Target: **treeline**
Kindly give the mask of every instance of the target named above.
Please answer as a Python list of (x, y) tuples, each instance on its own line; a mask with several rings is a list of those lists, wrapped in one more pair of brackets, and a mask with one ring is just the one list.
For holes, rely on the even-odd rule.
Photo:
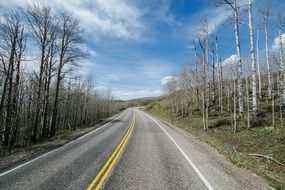
[[(236, 54), (222, 61), (220, 54), (223, 50), (219, 48), (219, 33), (209, 34), (209, 27), (206, 19), (202, 22), (198, 37), (193, 43), (194, 49), (194, 58), (189, 65), (184, 68), (178, 76), (172, 78), (165, 86), (165, 99), (160, 102), (160, 105), (174, 114), (193, 117), (193, 113), (200, 113), (202, 117), (204, 130), (209, 129), (209, 116), (222, 116), (231, 118), (230, 124), (232, 125), (234, 133), (238, 130), (238, 126), (246, 126), (249, 128), (256, 125), (256, 123), (274, 126), (283, 126), (285, 98), (284, 41), (282, 41), (283, 21), (281, 14), (275, 15), (270, 10), (270, 4), (268, 0), (264, 8), (257, 11), (253, 8), (252, 0), (248, 0), (247, 4), (240, 5), (237, 0), (216, 0), (217, 6), (223, 6), (231, 13), (233, 22), (235, 42), (232, 43), (236, 48)], [(242, 57), (241, 53), (240, 36), (240, 28), (241, 18), (246, 18), (246, 27), (248, 27), (248, 32), (250, 52), (249, 51), (250, 58)], [(269, 39), (268, 28), (275, 28), (270, 22), (270, 17), (278, 18), (279, 22), (278, 27), (275, 27), (279, 34), (278, 39), (278, 47), (273, 51), (269, 46), (269, 40), (274, 41), (274, 39)], [(264, 59), (261, 59), (259, 53), (260, 38), (264, 38), (265, 54)], [(263, 21), (257, 25), (252, 16), (253, 11), (259, 13), (259, 19)], [(242, 12), (248, 15), (245, 17), (240, 16)], [(263, 37), (258, 30), (264, 30)], [(266, 69), (261, 69), (263, 64)]]
[(110, 90), (96, 92), (92, 83), (92, 76), (85, 79), (76, 76), (76, 71), (78, 67), (78, 63), (88, 55), (83, 52), (83, 29), (77, 19), (70, 13), (66, 11), (58, 12), (47, 6), (31, 4), (22, 9), (3, 13), (0, 18), (0, 57), (1, 61), (0, 70), (0, 92), (1, 96), (0, 109), (0, 140), (3, 148), (4, 146), (9, 152), (15, 146), (26, 146), (31, 143), (35, 143), (42, 139), (50, 138), (60, 131), (74, 129), (82, 127), (90, 126), (118, 111), (120, 109), (120, 105), (114, 101)]

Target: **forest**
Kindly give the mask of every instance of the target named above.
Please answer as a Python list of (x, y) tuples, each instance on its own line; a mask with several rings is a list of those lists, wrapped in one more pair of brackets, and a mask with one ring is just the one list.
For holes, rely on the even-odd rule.
[(0, 19), (0, 92), (1, 96), (0, 109), (0, 131), (1, 151), (3, 154), (8, 153), (15, 147), (25, 147), (43, 140), (48, 139), (63, 131), (91, 126), (121, 110), (121, 104), (113, 99), (111, 90), (96, 90), (94, 84), (94, 76), (90, 74), (83, 76), (78, 72), (80, 65), (88, 55), (84, 48), (84, 28), (81, 27), (80, 21), (75, 18), (72, 14), (66, 11), (57, 12), (48, 6), (33, 4), (27, 4), (25, 8), (21, 8), (11, 11), (2, 11)]
[[(284, 116), (285, 96), (284, 33), (284, 15), (271, 11), (270, 2), (265, 3), (262, 9), (255, 9), (251, 0), (242, 6), (235, 0), (216, 0), (216, 6), (224, 6), (232, 15), (227, 27), (233, 27), (233, 34), (226, 34), (235, 36), (235, 41), (230, 42), (235, 48), (235, 54), (226, 59), (222, 58), (223, 49), (219, 48), (219, 35), (226, 35), (215, 32), (209, 35), (209, 25), (207, 19), (203, 19), (201, 26), (197, 33), (197, 38), (192, 42), (193, 48), (193, 59), (187, 63), (180, 73), (170, 78), (164, 86), (165, 94), (163, 100), (147, 105), (146, 110), (186, 130), (215, 147), (237, 165), (251, 170), (269, 180), (277, 188), (284, 188), (284, 167), (285, 156), (284, 152), (285, 144)], [(246, 26), (248, 33), (248, 45), (250, 52), (246, 52), (247, 56), (242, 56), (240, 28)], [(260, 52), (260, 42), (263, 37), (265, 52)], [(271, 30), (279, 35), (273, 39), (269, 38)], [(273, 51), (270, 45), (272, 41), (279, 43)], [(279, 21), (277, 26), (269, 22), (273, 18)], [(253, 11), (258, 12), (258, 18), (253, 18)], [(252, 157), (260, 158), (257, 163)]]

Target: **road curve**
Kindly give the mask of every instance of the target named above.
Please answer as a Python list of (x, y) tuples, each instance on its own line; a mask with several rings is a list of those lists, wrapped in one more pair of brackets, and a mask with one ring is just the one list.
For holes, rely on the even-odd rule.
[[(214, 149), (203, 143), (197, 141), (192, 136), (177, 128), (168, 126), (159, 120), (135, 108), (131, 108), (126, 110), (111, 122), (83, 137), (32, 162), (1, 176), (0, 173), (0, 190), (15, 189), (86, 189), (98, 175), (112, 156), (118, 149), (118, 153), (114, 156), (119, 160), (109, 162), (114, 164), (113, 167), (107, 166), (111, 172), (103, 175), (107, 176), (101, 188), (119, 190), (134, 189), (168, 189), (220, 189), (224, 190), (233, 189), (272, 189), (263, 180), (244, 170), (235, 167), (222, 156), (217, 153)], [(131, 119), (133, 114), (136, 119)]]

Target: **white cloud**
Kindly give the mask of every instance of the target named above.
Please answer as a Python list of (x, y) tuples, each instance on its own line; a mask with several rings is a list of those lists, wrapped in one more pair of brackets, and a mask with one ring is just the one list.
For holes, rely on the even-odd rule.
[(99, 35), (103, 35), (115, 38), (119, 38), (136, 40), (140, 40), (142, 31), (144, 30), (144, 26), (141, 20), (142, 14), (140, 10), (133, 4), (124, 0), (70, 0), (47, 1), (43, 0), (14, 0), (10, 1), (1, 1), (0, 5), (12, 7), (18, 6), (22, 7), (25, 6), (26, 2), (31, 3), (42, 3), (47, 4), (53, 7), (57, 10), (63, 8), (73, 13), (79, 20), (84, 26), (87, 31), (96, 39)]
[(237, 61), (237, 54), (234, 54), (232, 55), (227, 58), (222, 62), (222, 66), (234, 65)]
[(88, 56), (93, 56), (94, 57), (98, 55), (98, 53), (96, 51), (85, 44), (81, 44), (80, 47), (81, 48), (83, 52), (88, 54)]
[(202, 22), (201, 18), (206, 19), (208, 23), (208, 31), (209, 35), (213, 34), (229, 17), (230, 19), (231, 12), (224, 7), (209, 7), (211, 8), (207, 8), (201, 12), (198, 13), (192, 16), (191, 20), (192, 20), (188, 26), (188, 31), (190, 40), (191, 39), (196, 38), (199, 33), (199, 31), (202, 27), (203, 22)]
[[(280, 37), (278, 36), (274, 38), (274, 42), (272, 46), (272, 50), (275, 51), (279, 50), (280, 46)], [(285, 46), (285, 33), (284, 33), (282, 35), (281, 33), (281, 38), (283, 45), (283, 49)]]
[(161, 84), (164, 85), (165, 85), (169, 82), (178, 78), (175, 76), (166, 76), (161, 79)]

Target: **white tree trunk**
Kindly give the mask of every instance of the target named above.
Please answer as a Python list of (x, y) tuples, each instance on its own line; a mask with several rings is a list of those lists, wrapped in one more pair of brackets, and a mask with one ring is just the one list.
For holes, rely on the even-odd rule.
[(205, 75), (206, 79), (206, 129), (208, 129), (208, 122), (209, 106), (209, 43), (208, 28), (208, 24), (206, 21), (206, 40), (205, 49), (205, 53), (206, 57), (205, 55), (206, 61), (205, 63), (206, 71)]
[(250, 111), (249, 96), (249, 88), (248, 81), (248, 77), (244, 78), (246, 79), (246, 97), (247, 111), (247, 127), (250, 128)]
[(234, 121), (233, 126), (233, 132), (235, 133), (237, 130), (237, 121), (236, 117), (237, 119), (236, 114), (237, 116), (236, 111), (236, 82), (234, 79), (234, 85), (233, 100), (233, 105), (234, 103), (233, 107), (234, 111), (233, 109), (233, 123)]
[(239, 31), (239, 26), (238, 11), (238, 7), (236, 1), (236, 0), (234, 2), (234, 20), (235, 36), (236, 44), (237, 60), (238, 69), (237, 76), (238, 89), (239, 105), (239, 116), (242, 117), (243, 117), (244, 110), (243, 99), (244, 99), (243, 92), (242, 75), (242, 62), (240, 46)]
[(262, 85), (261, 78), (260, 67), (260, 63), (259, 48), (259, 27), (258, 25), (257, 32), (257, 36), (256, 47), (257, 59), (257, 63), (258, 79), (258, 92), (259, 98), (262, 98)]
[(252, 0), (249, 0), (248, 10), (249, 18), (249, 22), (248, 24), (249, 28), (250, 46), (251, 58), (251, 62), (252, 80), (252, 111), (253, 115), (256, 115), (257, 113), (257, 98), (256, 93), (257, 95), (256, 86), (256, 67), (255, 58), (254, 41), (254, 37), (252, 23)]
[(266, 10), (264, 17), (265, 19), (264, 31), (265, 33), (265, 42), (266, 58), (267, 73), (268, 85), (268, 98), (271, 99), (272, 97), (272, 82), (271, 71), (271, 67), (269, 59), (269, 55), (268, 40), (268, 22), (269, 10)]
[(218, 38), (216, 35), (216, 65), (218, 68), (219, 84), (219, 101), (220, 111), (222, 114), (223, 110), (223, 104), (222, 100), (223, 100), (222, 94), (223, 86), (222, 69), (222, 65), (220, 61), (219, 60), (218, 42)]
[(280, 16), (279, 27), (279, 55), (281, 70), (281, 84), (280, 88), (281, 92), (280, 91), (281, 95), (281, 98), (282, 96), (281, 100), (283, 105), (285, 105), (285, 86), (284, 77), (285, 73), (284, 68), (284, 64), (283, 49), (282, 32), (281, 18)]

